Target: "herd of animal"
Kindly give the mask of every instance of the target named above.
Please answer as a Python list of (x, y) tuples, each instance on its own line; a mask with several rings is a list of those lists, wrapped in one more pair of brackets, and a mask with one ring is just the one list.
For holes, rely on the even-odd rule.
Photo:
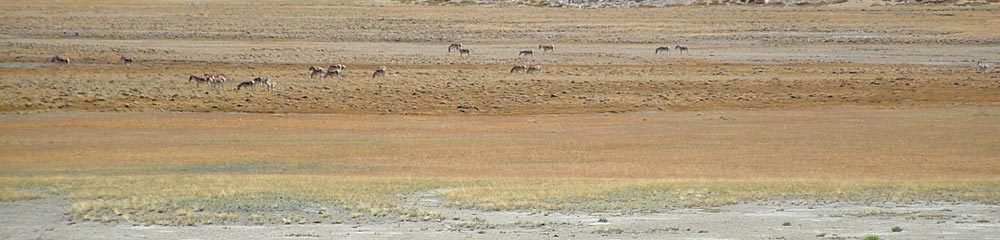
[[(344, 76), (347, 70), (347, 66), (343, 64), (333, 64), (325, 68), (318, 66), (312, 66), (308, 69), (310, 78), (324, 78), (334, 76)], [(206, 74), (200, 76), (196, 75), (189, 75), (189, 82), (195, 82), (197, 88), (203, 83), (207, 84), (217, 91), (225, 86), (227, 79), (223, 74)], [(269, 92), (275, 89), (276, 81), (263, 77), (257, 76), (250, 80), (239, 83), (235, 90), (238, 91), (245, 88), (250, 88), (256, 90), (258, 86), (261, 86)], [(542, 72), (542, 65), (516, 65), (511, 68), (510, 73), (533, 73)], [(464, 47), (463, 43), (453, 43), (448, 46), (448, 52), (457, 51), (460, 56), (471, 56), (472, 50)], [(379, 66), (372, 74), (372, 78), (383, 77), (387, 74), (387, 66)], [(50, 62), (64, 64), (70, 64), (71, 60), (66, 57), (56, 55), (50, 59)], [(544, 52), (556, 51), (554, 45), (546, 44), (541, 44), (536, 48)], [(667, 53), (672, 50), (669, 46), (660, 46), (654, 50), (654, 54)], [(680, 54), (689, 53), (689, 48), (685, 46), (675, 45), (673, 49)], [(989, 65), (980, 61), (977, 64), (978, 70), (983, 73), (989, 72)], [(526, 50), (521, 50), (518, 55), (520, 57), (524, 56), (531, 57), (535, 52), (533, 48)], [(129, 57), (121, 56), (119, 60), (127, 66), (134, 62), (133, 58)]]

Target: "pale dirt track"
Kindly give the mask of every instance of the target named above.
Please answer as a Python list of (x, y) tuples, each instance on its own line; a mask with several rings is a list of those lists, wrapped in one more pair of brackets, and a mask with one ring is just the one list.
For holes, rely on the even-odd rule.
[[(564, 239), (809, 239), (855, 239), (874, 234), (886, 239), (997, 239), (1000, 234), (1000, 221), (996, 217), (1000, 206), (964, 203), (937, 203), (858, 205), (841, 203), (821, 205), (800, 205), (795, 202), (753, 203), (705, 209), (674, 209), (654, 214), (566, 213), (490, 212), (441, 208), (432, 194), (414, 196), (414, 201), (423, 201), (414, 208), (439, 210), (448, 215), (465, 219), (482, 219), (482, 225), (466, 225), (467, 221), (448, 220), (425, 222), (370, 222), (358, 224), (254, 225), (181, 227), (108, 224), (85, 222), (67, 225), (63, 215), (67, 202), (54, 199), (9, 203), (0, 203), (0, 222), (5, 226), (0, 231), (0, 236), (12, 239), (279, 239)], [(891, 232), (891, 227), (902, 227), (903, 232)]]

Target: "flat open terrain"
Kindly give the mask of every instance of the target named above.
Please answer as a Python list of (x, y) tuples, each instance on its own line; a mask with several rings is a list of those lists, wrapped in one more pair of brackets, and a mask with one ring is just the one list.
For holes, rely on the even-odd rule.
[[(0, 238), (22, 239), (195, 238), (521, 239), (562, 238), (835, 239), (860, 238), (870, 234), (899, 239), (969, 239), (1000, 234), (1000, 70), (977, 71), (976, 61), (1000, 64), (1000, 6), (947, 4), (886, 6), (878, 0), (819, 6), (680, 6), (663, 8), (595, 9), (540, 7), (508, 4), (427, 6), (381, 1), (129, 1), (16, 1), (0, 2), (0, 167)], [(229, 82), (219, 90), (187, 81), (189, 74), (224, 73)], [(276, 90), (236, 90), (236, 83), (260, 76), (277, 81)], [(308, 67), (347, 64), (345, 76), (309, 78)], [(658, 46), (688, 45), (690, 52), (653, 53)], [(542, 65), (539, 73), (510, 73), (513, 65)], [(446, 47), (460, 41), (472, 54), (460, 56)], [(55, 55), (71, 58), (70, 65), (48, 62)], [(378, 65), (389, 68), (385, 77), (371, 78)], [(538, 44), (555, 44), (555, 52), (541, 52)], [(136, 59), (129, 67), (118, 61), (120, 55)], [(535, 49), (533, 56), (518, 56), (518, 51)]]
[[(1000, 54), (999, 7), (907, 6), (856, 8), (835, 7), (680, 7), (645, 9), (583, 9), (516, 6), (445, 6), (318, 4), (267, 2), (248, 4), (194, 1), (189, 3), (112, 4), (99, 2), (58, 4), (16, 1), (0, 3), (0, 53), (0, 97), (0, 111), (197, 111), (380, 114), (534, 114), (770, 108), (824, 108), (840, 106), (912, 107), (997, 104), (1000, 100), (1000, 80), (997, 73), (977, 73), (976, 60), (997, 65)], [(278, 82), (276, 92), (235, 91), (236, 83), (262, 75)], [(189, 74), (222, 73), (231, 81), (221, 92), (188, 81)], [(308, 66), (326, 66), (337, 63), (348, 65), (346, 77), (309, 78)], [(514, 64), (540, 64), (544, 71), (531, 74), (509, 73)], [(655, 47), (685, 45), (691, 51), (654, 54)], [(446, 48), (455, 41), (472, 50), (471, 56), (460, 56)], [(72, 65), (56, 65), (45, 63), (56, 54), (73, 59)], [(382, 64), (390, 70), (386, 78), (371, 79), (372, 71)], [(119, 62), (119, 56), (133, 57), (136, 62), (130, 68)], [(538, 44), (553, 44), (557, 50), (548, 53), (537, 49)], [(539, 51), (531, 57), (518, 56), (519, 51), (530, 49)]]

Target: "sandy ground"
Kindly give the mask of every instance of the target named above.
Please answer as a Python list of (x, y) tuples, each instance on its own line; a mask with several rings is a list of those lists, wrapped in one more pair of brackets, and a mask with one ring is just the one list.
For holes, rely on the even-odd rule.
[[(302, 146), (290, 160), (324, 159), (336, 166), (366, 166), (373, 163), (384, 168), (326, 168), (318, 171), (362, 169), (386, 171), (345, 173), (441, 177), (472, 169), (484, 170), (463, 175), (569, 176), (545, 166), (560, 164), (593, 177), (811, 179), (875, 176), (884, 179), (997, 179), (997, 107), (1000, 102), (1000, 70), (976, 73), (975, 61), (1000, 64), (1000, 7), (943, 5), (873, 6), (871, 1), (817, 7), (699, 6), (622, 9), (545, 8), (507, 5), (467, 6), (421, 6), (382, 1), (148, 1), (121, 3), (106, 1), (13, 1), (0, 2), (0, 113), (0, 121), (11, 123), (0, 128), (0, 159), (9, 166), (0, 177), (21, 177), (39, 174), (143, 174), (169, 159), (167, 172), (232, 171), (211, 164), (234, 163), (237, 171), (316, 171), (308, 164), (287, 168), (243, 162), (238, 157), (258, 157), (271, 164), (285, 160), (277, 150), (259, 147), (268, 136), (283, 140), (278, 146)], [(446, 220), (407, 222), (382, 219), (336, 224), (169, 227), (81, 222), (68, 219), (71, 201), (51, 194), (41, 199), (0, 203), (0, 238), (7, 239), (385, 239), (654, 239), (856, 239), (872, 233), (888, 239), (997, 239), (1000, 234), (999, 206), (968, 202), (882, 203), (806, 203), (793, 200), (751, 202), (717, 208), (666, 208), (652, 213), (618, 212), (491, 212), (455, 208), (433, 191), (398, 197), (404, 207), (441, 212)], [(277, 91), (236, 91), (234, 82), (217, 91), (187, 82), (188, 74), (223, 73), (238, 82), (262, 75), (278, 81)], [(348, 64), (349, 70), (345, 77), (313, 79), (305, 71), (310, 65)], [(343, 115), (298, 115), (274, 127), (263, 124), (282, 115), (232, 113), (334, 113)], [(185, 142), (194, 139), (211, 147), (256, 146), (242, 155), (232, 150), (213, 152)], [(541, 64), (545, 70), (537, 74), (509, 74), (514, 64)], [(557, 51), (519, 58), (517, 51), (536, 48), (540, 44), (555, 44)], [(451, 42), (463, 42), (473, 53), (465, 58), (445, 50)], [(652, 54), (656, 46), (690, 46), (690, 53)], [(370, 71), (381, 64), (390, 68), (387, 78), (372, 79)], [(47, 62), (54, 54), (74, 59), (68, 66)], [(587, 137), (596, 137), (600, 147), (577, 144)], [(117, 60), (122, 55), (137, 59), (127, 68)], [(228, 112), (193, 116), (175, 112)], [(647, 167), (664, 161), (681, 167)], [(143, 125), (177, 119), (181, 124)], [(339, 150), (324, 144), (333, 137)], [(632, 135), (658, 139), (646, 143)], [(508, 164), (515, 156), (526, 162)], [(372, 141), (343, 140), (361, 137)]]
[[(0, 4), (1, 22), (12, 27), (0, 30), (0, 100), (0, 112), (71, 111), (194, 111), (436, 115), (477, 114), (498, 115), (766, 108), (823, 108), (835, 106), (930, 107), (961, 105), (996, 105), (1000, 89), (998, 70), (978, 74), (973, 66), (980, 60), (997, 66), (1000, 37), (995, 31), (997, 6), (958, 7), (949, 5), (863, 8), (831, 6), (817, 7), (695, 7), (620, 9), (577, 9), (498, 5), (478, 6), (363, 5), (295, 2), (286, 4), (187, 1), (141, 5), (97, 3), (92, 6), (74, 4), (14, 3)], [(187, 82), (189, 74), (220, 73), (230, 77), (230, 83), (219, 91)], [(279, 83), (275, 92), (234, 90), (236, 83), (258, 76), (268, 77)], [(337, 63), (348, 65), (347, 75), (339, 78), (309, 78), (306, 68)], [(545, 68), (538, 74), (510, 74), (512, 65), (539, 64)], [(657, 46), (688, 45), (689, 53), (653, 54)], [(446, 51), (451, 42), (463, 42), (473, 52), (469, 57)], [(73, 58), (69, 67), (46, 62), (53, 54)], [(383, 64), (389, 68), (388, 78), (371, 79), (372, 69)], [(129, 68), (117, 61), (121, 54), (137, 61)], [(538, 44), (555, 44), (555, 52), (541, 52)], [(250, 18), (244, 13), (266, 8), (268, 13)], [(531, 49), (539, 52), (530, 57), (517, 56), (518, 51)]]
[[(63, 216), (68, 209), (66, 201), (53, 197), (40, 200), (0, 203), (0, 237), (7, 239), (292, 239), (557, 239), (642, 239), (659, 238), (682, 239), (855, 239), (874, 234), (885, 239), (1000, 239), (1000, 206), (969, 203), (941, 203), (857, 205), (846, 203), (836, 203), (819, 205), (799, 204), (794, 201), (774, 202), (756, 202), (706, 209), (666, 209), (661, 212), (643, 214), (581, 213), (486, 212), (474, 210), (461, 210), (444, 207), (434, 193), (421, 193), (403, 198), (412, 208), (438, 210), (446, 216), (464, 219), (423, 222), (375, 221), (356, 224), (313, 224), (209, 226), (187, 227), (139, 226), (85, 222), (70, 222)], [(902, 232), (891, 232), (892, 227), (902, 227)]]

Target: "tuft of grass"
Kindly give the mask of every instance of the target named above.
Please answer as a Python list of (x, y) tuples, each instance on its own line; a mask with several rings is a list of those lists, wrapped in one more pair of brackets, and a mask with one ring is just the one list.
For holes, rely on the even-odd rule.
[(791, 226), (792, 224), (791, 222), (787, 221), (786, 221), (781, 225), (784, 226)]
[(496, 228), (496, 225), (488, 223), (487, 220), (477, 217), (469, 221), (461, 221), (453, 226), (453, 227), (461, 229), (474, 230), (479, 230), (492, 229)]
[(599, 229), (592, 231), (593, 234), (610, 235), (619, 235), (624, 233), (625, 232), (623, 229), (619, 228), (601, 228), (603, 229)]
[[(942, 201), (955, 201), (960, 198), (973, 198), (985, 203), (1000, 201), (1000, 192), (992, 191), (990, 187), (1000, 187), (1000, 182), (987, 181), (981, 182), (928, 182), (911, 183), (892, 181), (730, 181), (726, 180), (712, 181), (677, 180), (604, 180), (582, 179), (518, 180), (495, 179), (471, 184), (465, 187), (442, 190), (442, 195), (451, 205), (495, 211), (512, 210), (574, 210), (595, 212), (622, 210), (654, 211), (668, 207), (717, 207), (741, 202), (793, 198), (818, 202), (839, 201), (865, 203), (876, 202), (882, 199), (904, 202), (923, 200)], [(630, 199), (624, 203), (606, 200)]]
[(878, 235), (871, 234), (864, 236), (863, 240), (879, 240), (882, 239), (877, 236)]
[(598, 222), (603, 223), (607, 223), (608, 221), (609, 220), (604, 217), (602, 217), (598, 219)]
[(904, 230), (901, 227), (897, 226), (893, 227), (891, 229), (892, 232), (900, 232)]

